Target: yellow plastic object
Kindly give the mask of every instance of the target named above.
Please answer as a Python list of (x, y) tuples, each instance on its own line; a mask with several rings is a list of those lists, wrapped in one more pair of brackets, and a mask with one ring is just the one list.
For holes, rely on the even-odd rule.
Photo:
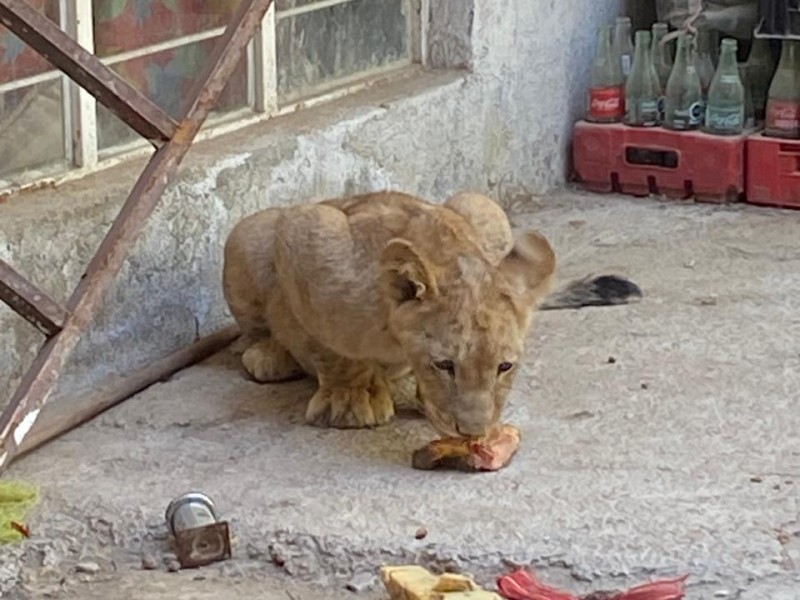
[(400, 566), (385, 566), (381, 568), (381, 578), (392, 600), (503, 600), (500, 596), (492, 592), (480, 589), (469, 577), (454, 574), (434, 575), (424, 568), (416, 565), (404, 565)]
[(13, 481), (0, 481), (0, 544), (13, 543), (21, 540), (25, 537), (12, 526), (12, 522), (24, 524), (27, 513), (38, 501), (39, 497), (38, 491), (35, 486), (21, 482)]

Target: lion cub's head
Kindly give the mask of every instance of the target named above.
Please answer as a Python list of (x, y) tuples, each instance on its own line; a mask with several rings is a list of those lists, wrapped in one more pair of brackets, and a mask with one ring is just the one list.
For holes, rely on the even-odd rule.
[(390, 308), (389, 325), (405, 352), (417, 378), (419, 393), (428, 419), (445, 436), (481, 436), (498, 421), (523, 351), (525, 339), (536, 304), (546, 295), (555, 266), (555, 256), (547, 240), (536, 232), (527, 232), (517, 242), (512, 251), (496, 265), (491, 265), (478, 249), (461, 253), (439, 252), (439, 256), (450, 255), (444, 259), (424, 255), (409, 242), (400, 239), (389, 242), (381, 256), (381, 288)]

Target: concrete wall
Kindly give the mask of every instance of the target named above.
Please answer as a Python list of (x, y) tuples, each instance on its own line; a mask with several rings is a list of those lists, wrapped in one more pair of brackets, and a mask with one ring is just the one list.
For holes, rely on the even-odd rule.
[[(582, 111), (596, 24), (611, 19), (619, 8), (616, 0), (433, 0), (430, 59), (440, 69), (421, 73), (338, 102), (272, 121), (197, 146), (191, 152), (176, 184), (167, 192), (109, 295), (92, 331), (81, 342), (58, 391), (58, 395), (83, 393), (107, 376), (133, 371), (230, 322), (220, 290), (221, 252), (226, 235), (238, 219), (261, 208), (390, 187), (439, 201), (458, 189), (473, 188), (510, 203), (564, 184), (571, 125)], [(54, 189), (23, 194), (0, 204), (0, 255), (62, 301), (74, 285), (141, 168), (140, 160)], [(0, 309), (0, 403), (5, 402), (34, 355), (41, 337), (3, 305)]]

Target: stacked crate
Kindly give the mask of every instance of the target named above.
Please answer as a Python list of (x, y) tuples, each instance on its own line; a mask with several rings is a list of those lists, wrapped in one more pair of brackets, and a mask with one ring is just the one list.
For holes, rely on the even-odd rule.
[[(640, 197), (654, 194), (676, 199), (694, 199), (698, 201), (720, 203), (742, 201), (764, 205), (800, 208), (800, 140), (768, 137), (760, 131), (750, 131), (738, 136), (714, 136), (697, 131), (678, 132), (660, 128), (628, 127), (622, 124), (603, 124), (580, 121), (575, 125), (572, 146), (574, 177), (586, 190), (602, 193), (621, 193)], [(800, 40), (800, 0), (761, 0), (761, 21), (755, 35), (760, 38)]]
[(709, 135), (698, 131), (678, 132), (660, 128), (636, 128), (618, 124), (598, 124), (581, 121), (575, 125), (573, 137), (573, 162), (575, 177), (587, 190), (604, 193), (615, 192), (638, 196), (661, 194), (674, 199), (694, 199), (701, 201), (721, 203), (739, 201), (745, 194), (745, 167), (746, 135), (725, 137)]
[[(747, 190), (747, 201), (756, 204), (800, 208), (800, 140), (771, 138), (759, 133), (750, 136), (747, 142), (748, 157), (746, 174)], [(800, 40), (800, 0), (760, 0), (760, 11), (763, 18), (756, 32), (756, 36), (769, 39), (792, 40)]]

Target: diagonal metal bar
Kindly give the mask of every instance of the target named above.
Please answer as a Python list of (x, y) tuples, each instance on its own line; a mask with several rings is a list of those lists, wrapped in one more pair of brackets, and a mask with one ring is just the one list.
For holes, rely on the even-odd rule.
[(178, 124), (151, 100), (123, 79), (91, 53), (85, 49), (50, 20), (23, 0), (0, 0), (0, 22), (55, 66), (84, 88), (144, 138), (153, 142), (163, 142), (171, 138), (176, 130)]
[(55, 335), (60, 331), (67, 316), (66, 310), (44, 292), (11, 267), (8, 263), (0, 259), (0, 299), (4, 302), (48, 337)]
[(226, 30), (217, 43), (211, 63), (198, 86), (199, 92), (190, 105), (173, 138), (155, 153), (138, 180), (67, 304), (68, 315), (62, 331), (46, 342), (0, 418), (0, 473), (4, 470), (33, 426), (54, 386), (60, 372), (83, 332), (87, 329), (107, 289), (122, 266), (129, 251), (166, 187), (171, 181), (196, 135), (221, 94), (242, 57), (246, 47), (273, 0), (243, 0)]

